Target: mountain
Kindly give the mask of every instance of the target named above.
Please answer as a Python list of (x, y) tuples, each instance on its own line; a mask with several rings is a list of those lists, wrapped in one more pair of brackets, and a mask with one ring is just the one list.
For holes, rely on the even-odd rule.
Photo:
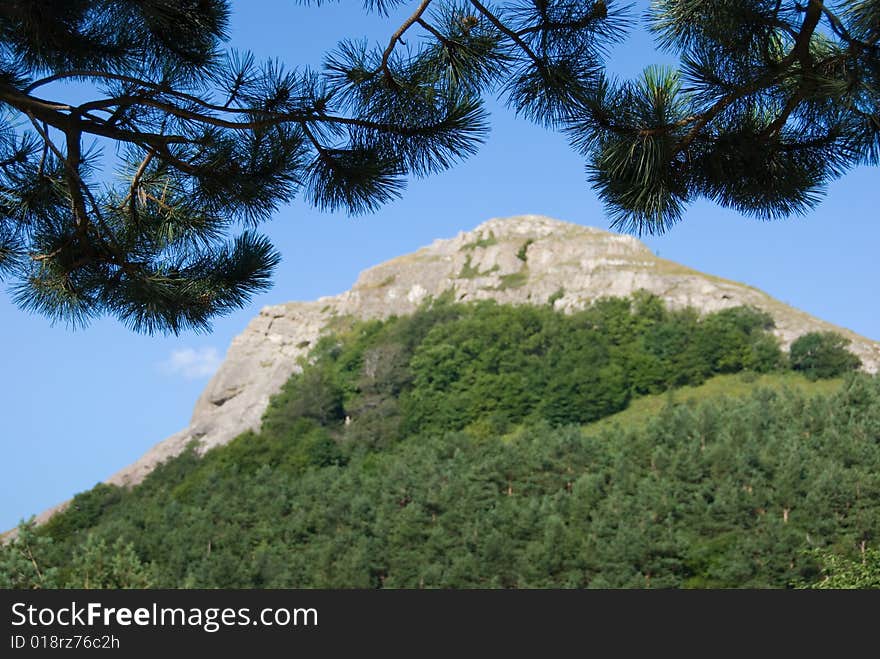
[[(301, 369), (300, 360), (307, 356), (324, 330), (340, 318), (379, 319), (413, 313), (426, 299), (447, 295), (460, 302), (491, 299), (500, 303), (550, 305), (561, 311), (575, 311), (602, 297), (628, 296), (642, 289), (660, 297), (670, 309), (693, 307), (705, 313), (746, 305), (768, 312), (776, 322), (774, 331), (785, 348), (801, 334), (814, 331), (835, 331), (851, 341), (849, 349), (862, 360), (863, 369), (874, 374), (880, 366), (880, 344), (799, 311), (754, 288), (706, 274), (660, 258), (635, 238), (539, 216), (530, 215), (490, 220), (451, 239), (437, 240), (427, 247), (364, 271), (350, 291), (309, 302), (294, 302), (264, 308), (232, 342), (224, 362), (199, 399), (188, 427), (156, 445), (136, 462), (108, 478), (109, 484), (129, 486), (139, 483), (160, 463), (183, 452), (194, 439), (202, 452), (227, 443), (247, 430), (257, 430), (271, 397), (278, 392), (291, 375)], [(62, 504), (40, 515), (40, 522), (66, 506)]]

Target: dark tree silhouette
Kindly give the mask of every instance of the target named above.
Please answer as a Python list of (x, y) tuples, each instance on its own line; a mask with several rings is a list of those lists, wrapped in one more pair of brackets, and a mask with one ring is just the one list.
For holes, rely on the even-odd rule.
[[(251, 55), (223, 50), (229, 11), (227, 0), (8, 0), (0, 8), (0, 276), (11, 282), (18, 305), (78, 325), (99, 314), (114, 315), (138, 332), (206, 329), (211, 318), (240, 306), (267, 285), (278, 256), (267, 240), (252, 231), (258, 223), (299, 193), (320, 209), (367, 213), (400, 195), (407, 176), (424, 176), (447, 168), (475, 151), (489, 127), (481, 99), (499, 92), (518, 115), (567, 133), (573, 146), (585, 155), (589, 177), (618, 227), (643, 234), (667, 230), (696, 196), (769, 220), (806, 211), (819, 202), (827, 182), (857, 164), (877, 164), (880, 153), (880, 6), (876, 1), (666, 0), (655, 1), (646, 19), (661, 46), (681, 56), (680, 71), (650, 66), (638, 81), (616, 81), (604, 75), (605, 54), (633, 25), (632, 11), (611, 0), (517, 0), (489, 5), (477, 0), (365, 0), (365, 10), (385, 14), (411, 4), (413, 11), (378, 48), (347, 40), (326, 57), (323, 72), (256, 63)], [(108, 176), (98, 150), (115, 147), (122, 180)], [(70, 80), (94, 89), (90, 101), (70, 101)], [(230, 241), (235, 224), (246, 229)]]

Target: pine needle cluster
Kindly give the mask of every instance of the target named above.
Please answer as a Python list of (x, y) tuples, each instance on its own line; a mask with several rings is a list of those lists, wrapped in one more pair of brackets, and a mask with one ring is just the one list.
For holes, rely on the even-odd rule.
[[(644, 18), (661, 46), (679, 57), (680, 68), (647, 67), (637, 80), (617, 80), (605, 73), (608, 54), (638, 20), (631, 8), (615, 0), (365, 0), (363, 11), (407, 16), (379, 46), (349, 39), (327, 54), (322, 70), (294, 69), (225, 49), (230, 9), (227, 0), (10, 0), (0, 5), (0, 273), (20, 306), (75, 325), (108, 313), (139, 332), (208, 329), (211, 318), (238, 307), (269, 285), (279, 254), (255, 228), (298, 195), (321, 210), (367, 213), (400, 196), (408, 179), (443, 171), (476, 151), (490, 127), (483, 98), (498, 93), (517, 115), (564, 133), (585, 159), (588, 176), (618, 228), (642, 234), (667, 231), (697, 197), (767, 221), (809, 211), (822, 199), (827, 183), (856, 165), (880, 163), (880, 4), (875, 0), (718, 0), (655, 0)], [(95, 91), (87, 102), (65, 100), (72, 81)], [(105, 150), (115, 151), (116, 177), (109, 176)]]

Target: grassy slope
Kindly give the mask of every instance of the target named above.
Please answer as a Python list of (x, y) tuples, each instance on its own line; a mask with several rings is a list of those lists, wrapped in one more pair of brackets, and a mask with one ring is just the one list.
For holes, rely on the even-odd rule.
[(699, 386), (686, 386), (663, 393), (635, 398), (631, 401), (627, 409), (584, 426), (584, 430), (591, 433), (613, 428), (634, 429), (643, 427), (670, 402), (692, 404), (723, 397), (744, 398), (748, 396), (758, 388), (764, 388), (780, 391), (788, 389), (812, 395), (828, 395), (836, 392), (844, 381), (840, 378), (812, 381), (797, 373), (788, 372), (757, 375), (749, 372), (715, 376)]

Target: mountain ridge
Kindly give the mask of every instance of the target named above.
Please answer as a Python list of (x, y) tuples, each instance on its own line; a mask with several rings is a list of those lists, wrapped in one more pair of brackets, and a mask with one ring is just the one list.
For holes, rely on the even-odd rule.
[[(231, 343), (226, 358), (197, 401), (189, 426), (154, 446), (138, 460), (109, 477), (106, 482), (127, 487), (139, 483), (159, 463), (182, 452), (194, 440), (200, 452), (227, 443), (246, 430), (256, 430), (272, 395), (300, 368), (299, 363), (334, 319), (349, 316), (366, 319), (413, 313), (426, 299), (450, 293), (456, 301), (489, 299), (512, 304), (551, 304), (562, 312), (581, 309), (600, 297), (626, 296), (643, 289), (658, 296), (672, 308), (691, 306), (704, 313), (746, 304), (769, 312), (777, 323), (774, 332), (786, 348), (797, 336), (810, 331), (836, 331), (852, 341), (850, 349), (862, 359), (864, 371), (876, 372), (880, 366), (880, 344), (792, 308), (757, 289), (700, 272), (654, 255), (649, 248), (633, 237), (535, 215), (494, 218), (452, 238), (435, 240), (432, 244), (363, 271), (349, 291), (308, 302), (293, 302), (265, 307)], [(40, 523), (66, 506), (66, 502), (37, 516)]]

